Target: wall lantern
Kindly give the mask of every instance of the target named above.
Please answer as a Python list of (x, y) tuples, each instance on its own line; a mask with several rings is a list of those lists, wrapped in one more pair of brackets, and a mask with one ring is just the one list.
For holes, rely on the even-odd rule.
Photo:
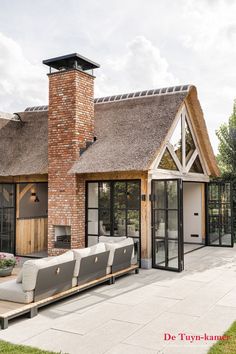
[(35, 202), (39, 202), (39, 199), (36, 193), (37, 192), (33, 192), (32, 191), (31, 196), (34, 201)]

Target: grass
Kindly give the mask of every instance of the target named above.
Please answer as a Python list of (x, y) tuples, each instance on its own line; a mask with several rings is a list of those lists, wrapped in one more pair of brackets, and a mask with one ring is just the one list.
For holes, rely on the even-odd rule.
[(224, 334), (226, 336), (231, 337), (227, 340), (219, 341), (211, 347), (209, 351), (208, 350), (208, 354), (235, 354), (236, 352), (236, 320), (231, 326)]
[[(0, 353), (3, 354), (32, 354), (30, 353), (39, 354), (55, 354), (55, 352), (48, 351), (37, 349), (39, 348), (28, 347), (30, 346), (19, 345), (11, 344), (11, 343), (0, 340)], [(58, 352), (57, 354), (59, 354)]]

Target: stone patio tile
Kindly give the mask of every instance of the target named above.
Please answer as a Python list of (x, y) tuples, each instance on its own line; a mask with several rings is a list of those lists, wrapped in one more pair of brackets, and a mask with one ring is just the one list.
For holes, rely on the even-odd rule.
[(206, 333), (210, 335), (221, 335), (231, 326), (232, 322), (234, 322), (236, 318), (236, 307), (230, 307), (220, 306), (217, 304), (202, 316), (195, 321), (189, 326), (188, 330), (195, 334), (201, 334)]
[(224, 286), (220, 287), (215, 287), (209, 284), (206, 286), (202, 287), (197, 290), (195, 294), (191, 294), (184, 299), (180, 301), (174, 306), (169, 309), (169, 312), (186, 314), (194, 316), (201, 316), (207, 311), (228, 292), (228, 283)]
[(108, 321), (117, 317), (121, 313), (128, 311), (130, 308), (130, 306), (117, 304), (116, 305), (109, 303), (102, 303), (91, 309), (81, 314), (79, 313), (73, 313), (65, 315), (64, 317), (54, 321), (52, 325), (53, 329), (75, 333), (83, 335), (92, 331), (98, 327), (104, 324)]
[(155, 276), (154, 274), (150, 275), (146, 275), (141, 281), (146, 284), (153, 284), (153, 285), (157, 283), (160, 286), (168, 286), (173, 283), (177, 281), (183, 276), (179, 273), (172, 272), (168, 271), (164, 271), (165, 274), (163, 274), (163, 270), (161, 270), (155, 269), (158, 275)]
[(236, 308), (236, 289), (235, 287), (217, 302), (217, 305), (221, 305), (227, 307), (227, 306)]
[(124, 293), (117, 296), (113, 296), (108, 299), (109, 302), (114, 303), (126, 304), (132, 306), (139, 304), (148, 298), (154, 295), (159, 293), (159, 288), (156, 288), (158, 287), (151, 285), (147, 284), (133, 290), (124, 292)]
[(166, 346), (163, 350), (157, 352), (159, 353), (156, 354), (207, 354), (209, 347), (206, 345), (198, 345), (200, 346), (193, 345), (185, 346), (182, 344), (181, 346), (177, 346), (171, 345)]
[(185, 279), (178, 279), (178, 281), (174, 282), (171, 287), (161, 287), (159, 289), (158, 296), (170, 298), (175, 299), (183, 299), (187, 297), (190, 294), (198, 289), (203, 286), (203, 282), (190, 281)]
[(102, 294), (95, 294), (92, 292), (87, 291), (84, 293), (82, 293), (72, 297), (71, 300), (69, 299), (56, 304), (56, 309), (65, 312), (79, 312), (83, 313), (85, 311), (92, 308), (92, 307), (105, 301), (106, 301), (106, 297), (102, 296)]
[(113, 317), (114, 319), (141, 324), (145, 324), (156, 318), (159, 315), (164, 312), (164, 311), (178, 302), (178, 300), (170, 299), (162, 297), (152, 297), (147, 300), (133, 307), (129, 307), (128, 309)]
[(51, 329), (48, 329), (43, 332), (24, 341), (22, 344), (31, 346), (46, 350), (48, 350), (65, 353), (76, 354), (81, 353), (80, 345), (82, 338), (80, 335), (68, 332), (64, 332)]
[(125, 277), (121, 282), (119, 278), (115, 284), (104, 286), (100, 286), (93, 290), (92, 290), (94, 295), (98, 294), (103, 296), (108, 299), (112, 297), (127, 293), (131, 291), (139, 290), (140, 289), (146, 285), (148, 285), (142, 282), (141, 282), (139, 278), (135, 277), (135, 279), (131, 279), (131, 277)]
[(60, 351), (72, 354), (100, 354), (104, 353), (109, 350), (141, 327), (136, 324), (119, 321), (112, 320), (107, 322), (106, 324), (94, 330), (90, 333), (83, 336), (69, 332), (55, 330), (51, 329), (42, 333), (39, 335), (32, 338), (24, 343), (25, 344), (42, 348), (56, 351)]
[(8, 329), (3, 331), (0, 330), (0, 339), (1, 339), (15, 343), (21, 343), (26, 340), (30, 338), (43, 332), (51, 327), (54, 320), (56, 318), (63, 320), (64, 313), (60, 311), (50, 309), (48, 310), (40, 311), (39, 315), (31, 319), (21, 318), (11, 321)]
[(157, 354), (157, 352), (156, 350), (148, 349), (143, 347), (131, 345), (125, 344), (119, 344), (111, 349), (104, 354)]
[(149, 322), (146, 326), (144, 326), (128, 338), (122, 342), (124, 343), (139, 346), (155, 350), (161, 350), (169, 343), (164, 340), (164, 333), (171, 333), (175, 334), (184, 331), (193, 322), (197, 319), (197, 317), (180, 314), (176, 314), (165, 311), (158, 317), (154, 320)]
[(223, 270), (219, 269), (214, 269), (216, 268), (211, 269), (207, 269), (206, 265), (202, 264), (201, 263), (201, 268), (203, 269), (196, 269), (196, 268), (193, 270), (187, 269), (189, 270), (184, 271), (184, 278), (187, 280), (197, 281), (204, 282), (209, 282), (219, 277), (223, 274)]

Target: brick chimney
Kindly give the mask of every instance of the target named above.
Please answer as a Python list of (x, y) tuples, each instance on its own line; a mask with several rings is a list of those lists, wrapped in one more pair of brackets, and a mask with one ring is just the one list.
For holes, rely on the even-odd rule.
[(49, 100), (48, 123), (48, 252), (50, 255), (62, 253), (65, 249), (72, 248), (79, 248), (85, 246), (85, 186), (83, 181), (79, 182), (75, 174), (70, 174), (69, 172), (75, 161), (79, 158), (81, 150), (94, 141), (94, 82), (93, 69), (98, 68), (99, 65), (75, 53), (73, 54), (42, 61), (50, 67), (49, 78)]

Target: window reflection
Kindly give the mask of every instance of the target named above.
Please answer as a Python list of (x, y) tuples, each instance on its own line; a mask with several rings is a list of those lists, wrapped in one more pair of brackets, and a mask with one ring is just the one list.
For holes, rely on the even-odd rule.
[(187, 164), (196, 148), (191, 132), (186, 118), (185, 119), (185, 141), (186, 161)]
[(163, 155), (158, 167), (162, 169), (170, 170), (174, 170), (177, 171), (178, 169), (167, 147)]
[(178, 197), (177, 182), (175, 181), (167, 181), (167, 194), (168, 208), (171, 209), (177, 209), (178, 207)]
[(99, 236), (121, 236), (132, 237), (134, 241), (136, 256), (138, 256), (139, 249), (140, 227), (140, 183), (137, 181), (112, 181), (104, 182), (88, 182), (88, 194), (87, 201), (88, 199), (87, 219), (88, 223), (87, 228), (87, 240), (88, 246), (98, 242)]
[(96, 183), (89, 183), (88, 186), (88, 207), (91, 208), (97, 208), (98, 206), (98, 184)]
[(182, 126), (181, 119), (179, 119), (179, 120), (172, 136), (169, 142), (173, 147), (174, 150), (176, 154), (179, 159), (179, 160), (182, 164)]
[(199, 157), (200, 156), (197, 156), (189, 171), (190, 172), (195, 173), (199, 173), (203, 174), (204, 173), (203, 170)]

